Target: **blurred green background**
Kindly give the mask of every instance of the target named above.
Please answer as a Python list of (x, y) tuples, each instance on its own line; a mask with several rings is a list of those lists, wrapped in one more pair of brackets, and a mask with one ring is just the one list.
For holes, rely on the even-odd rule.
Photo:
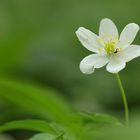
[[(139, 15), (140, 11), (140, 0), (119, 0), (115, 1), (111, 0), (0, 0), (0, 78), (16, 79), (23, 81), (31, 81), (39, 84), (40, 85), (50, 87), (54, 89), (64, 96), (69, 104), (77, 111), (92, 112), (100, 112), (109, 113), (123, 119), (123, 106), (120, 92), (118, 88), (115, 75), (108, 73), (105, 68), (99, 69), (92, 75), (83, 75), (79, 69), (79, 64), (81, 60), (90, 53), (81, 45), (76, 36), (75, 32), (80, 25), (93, 31), (98, 34), (99, 23), (101, 19), (106, 17), (112, 19), (116, 24), (120, 32), (127, 23), (134, 22), (140, 25), (140, 19)], [(140, 58), (138, 58), (127, 64), (127, 68), (120, 73), (127, 94), (131, 115), (132, 117), (136, 112), (139, 113), (140, 101), (140, 85), (139, 87), (140, 79)], [(22, 112), (19, 107), (1, 99), (0, 102), (0, 113), (1, 111), (0, 123), (10, 120), (26, 118), (30, 115), (30, 119), (34, 115), (32, 114)], [(134, 43), (135, 44), (140, 44), (140, 33), (139, 33)], [(20, 135), (20, 133), (13, 132), (12, 135)]]

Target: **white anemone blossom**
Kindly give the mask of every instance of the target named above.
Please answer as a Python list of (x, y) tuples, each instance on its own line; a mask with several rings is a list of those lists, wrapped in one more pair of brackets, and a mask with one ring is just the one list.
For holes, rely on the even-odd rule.
[(117, 73), (126, 67), (126, 62), (127, 62), (139, 56), (140, 56), (140, 46), (136, 45), (131, 45), (135, 38), (137, 33), (140, 29), (138, 25), (134, 23), (131, 23), (125, 26), (119, 37), (118, 31), (114, 23), (109, 19), (106, 18), (101, 20), (100, 25), (99, 32), (99, 36), (88, 30), (83, 27), (80, 27), (76, 32), (76, 34), (78, 38), (84, 47), (90, 51), (94, 53), (86, 57), (81, 61), (80, 65), (80, 69), (83, 73), (88, 74), (89, 74), (93, 73), (96, 68), (100, 68), (106, 65), (107, 64), (106, 68), (108, 72), (113, 73)]

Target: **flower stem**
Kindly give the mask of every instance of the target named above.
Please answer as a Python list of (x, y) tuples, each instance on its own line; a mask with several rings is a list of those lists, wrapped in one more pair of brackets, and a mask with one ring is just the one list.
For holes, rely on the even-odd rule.
[(128, 126), (129, 122), (129, 112), (127, 100), (125, 92), (119, 75), (117, 72), (116, 76), (120, 90), (122, 95), (123, 101), (125, 112), (125, 125)]

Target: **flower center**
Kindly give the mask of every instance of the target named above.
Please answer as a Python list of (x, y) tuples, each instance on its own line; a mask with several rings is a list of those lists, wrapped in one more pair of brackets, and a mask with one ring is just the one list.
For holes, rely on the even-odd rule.
[(105, 45), (105, 50), (108, 55), (109, 55), (115, 52), (115, 43), (114, 42), (110, 42)]
[(104, 39), (98, 38), (98, 40), (99, 44), (105, 48), (99, 48), (99, 52), (102, 53), (102, 50), (104, 52), (105, 51), (108, 56), (113, 55), (111, 54), (116, 54), (121, 51), (121, 48), (115, 48), (118, 46), (116, 46), (118, 42), (118, 38), (117, 37), (114, 39), (111, 38), (107, 40), (103, 38)]

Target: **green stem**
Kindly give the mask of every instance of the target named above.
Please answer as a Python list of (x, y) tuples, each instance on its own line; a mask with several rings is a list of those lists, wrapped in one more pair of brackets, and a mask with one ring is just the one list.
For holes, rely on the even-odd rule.
[(125, 113), (125, 123), (127, 127), (129, 123), (129, 112), (127, 100), (125, 92), (123, 87), (122, 84), (119, 74), (117, 72), (116, 76), (118, 83), (122, 96), (124, 105)]

